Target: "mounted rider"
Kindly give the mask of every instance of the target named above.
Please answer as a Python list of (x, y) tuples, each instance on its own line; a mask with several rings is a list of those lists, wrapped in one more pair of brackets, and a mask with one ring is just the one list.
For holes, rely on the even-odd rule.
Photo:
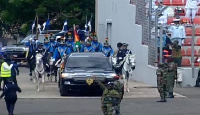
[(49, 49), (50, 53), (54, 54), (52, 53), (55, 51), (56, 45), (57, 44), (54, 38), (52, 37), (50, 37), (50, 51)]
[(28, 64), (30, 69), (30, 71), (29, 75), (32, 76), (32, 72), (34, 68), (33, 64), (35, 63), (33, 62), (35, 57), (35, 49), (36, 51), (35, 46), (33, 39), (31, 38), (30, 38), (28, 43), (25, 45), (29, 47), (29, 51), (27, 53), (27, 58), (26, 56)]
[(84, 48), (84, 52), (95, 52), (95, 50), (91, 45), (91, 41), (89, 37), (87, 37), (85, 43), (86, 41), (86, 46)]
[(116, 70), (116, 74), (119, 76), (122, 76), (122, 69), (124, 62), (123, 61), (125, 56), (126, 56), (123, 49), (123, 45), (121, 45), (121, 48), (120, 46), (116, 56), (117, 60), (117, 64), (118, 66), (114, 69)]
[(95, 50), (95, 52), (101, 52), (102, 48), (103, 47), (101, 43), (98, 42), (98, 37), (97, 39), (96, 33), (93, 33), (93, 35), (92, 39), (93, 37), (91, 45), (92, 45), (92, 46)]
[(102, 51), (106, 57), (110, 57), (113, 56), (114, 52), (110, 46), (109, 43), (105, 42), (107, 43), (104, 43), (104, 45), (102, 49)]
[(74, 53), (74, 50), (75, 44), (71, 35), (71, 33), (68, 33), (68, 38), (66, 44), (66, 45), (68, 49), (68, 55), (72, 53), (73, 51)]
[(59, 47), (61, 42), (61, 37), (63, 36), (57, 36), (56, 39), (56, 48)]
[(55, 65), (54, 72), (55, 70), (54, 74), (55, 72), (55, 79), (56, 77), (55, 81), (57, 82), (57, 71), (58, 67), (57, 69), (57, 64), (61, 62), (62, 58), (63, 57), (68, 54), (68, 48), (66, 47), (66, 43), (63, 41), (61, 41), (60, 44), (60, 46), (56, 48), (56, 49), (53, 55), (53, 59), (52, 60), (54, 61), (53, 65)]
[(125, 54), (127, 55), (128, 54), (132, 54), (132, 53), (128, 48), (127, 49), (128, 45), (127, 43), (123, 43), (123, 49)]

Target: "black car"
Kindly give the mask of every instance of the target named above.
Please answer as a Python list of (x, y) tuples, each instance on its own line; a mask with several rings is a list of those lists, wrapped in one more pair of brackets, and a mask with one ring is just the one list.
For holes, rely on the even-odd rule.
[(65, 66), (62, 73), (60, 74), (59, 79), (60, 77), (59, 81), (60, 95), (62, 96), (70, 94), (71, 92), (90, 93), (98, 94), (102, 94), (102, 91), (99, 86), (98, 83), (93, 80), (94, 79), (94, 75), (96, 80), (100, 81), (105, 84), (114, 80), (113, 77), (116, 75), (114, 69), (113, 71), (112, 65), (107, 57), (105, 57), (103, 53), (73, 53), (67, 58)]

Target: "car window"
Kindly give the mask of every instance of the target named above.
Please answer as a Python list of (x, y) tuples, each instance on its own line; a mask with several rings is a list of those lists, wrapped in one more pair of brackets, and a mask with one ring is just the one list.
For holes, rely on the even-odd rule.
[(72, 58), (68, 58), (68, 61), (66, 65), (67, 68), (95, 68), (108, 69), (112, 68), (112, 67), (108, 59), (107, 58), (97, 57), (70, 57)]
[[(20, 42), (22, 43), (25, 43), (29, 41), (29, 39), (34, 37), (36, 35), (30, 35), (28, 36), (24, 39)], [(45, 36), (46, 35), (42, 34), (38, 36), (38, 41), (41, 43), (43, 43), (45, 38)]]

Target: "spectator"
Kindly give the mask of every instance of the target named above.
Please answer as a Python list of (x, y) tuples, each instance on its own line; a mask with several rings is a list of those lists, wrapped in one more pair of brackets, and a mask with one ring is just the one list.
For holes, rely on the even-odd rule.
[[(186, 15), (185, 16), (192, 19), (191, 20), (192, 22), (194, 18), (195, 18), (199, 3), (200, 3), (199, 0), (187, 0), (185, 8), (186, 10)], [(191, 13), (192, 15), (190, 18)]]
[(174, 61), (178, 66), (179, 67), (181, 67), (182, 57), (181, 51), (181, 47), (182, 46), (178, 45), (178, 41), (176, 39), (173, 43), (172, 48), (172, 57)]
[(173, 23), (177, 25), (174, 25), (169, 28), (169, 32), (171, 32), (172, 43), (173, 42), (177, 40), (180, 46), (182, 46), (182, 42), (183, 43), (186, 36), (185, 29), (185, 27), (177, 24), (180, 24), (180, 19), (174, 19), (173, 21), (175, 22)]

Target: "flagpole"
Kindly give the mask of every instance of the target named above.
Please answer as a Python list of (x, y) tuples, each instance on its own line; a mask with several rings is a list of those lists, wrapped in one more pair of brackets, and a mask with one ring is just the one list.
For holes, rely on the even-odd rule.
[(39, 25), (38, 20), (38, 14), (36, 14), (37, 16), (37, 28), (36, 26), (37, 30), (36, 33), (37, 31), (36, 35), (37, 40), (38, 38), (39, 32), (38, 23)]
[[(49, 25), (48, 26), (47, 30), (47, 34), (48, 36)], [(48, 22), (49, 20), (49, 12), (48, 14)], [(49, 23), (50, 23), (50, 22), (49, 21)]]

